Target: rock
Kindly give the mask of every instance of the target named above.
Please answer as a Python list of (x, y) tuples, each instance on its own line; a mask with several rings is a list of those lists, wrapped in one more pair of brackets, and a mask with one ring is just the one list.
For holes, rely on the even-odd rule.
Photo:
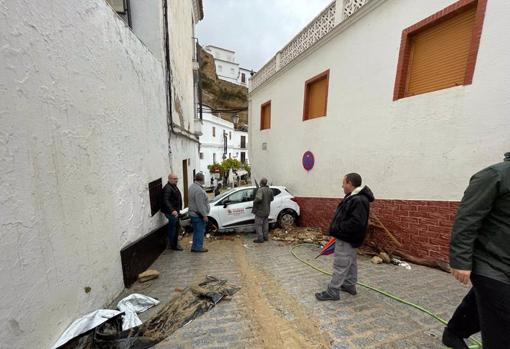
[(160, 274), (159, 271), (155, 270), (148, 269), (142, 273), (141, 272), (138, 276), (138, 281), (142, 283), (150, 280), (158, 278)]
[(378, 256), (374, 256), (371, 260), (372, 263), (375, 264), (381, 264), (383, 263), (383, 259)]
[(385, 263), (391, 263), (391, 259), (387, 253), (383, 252), (382, 251), (379, 255), (379, 256), (383, 261)]

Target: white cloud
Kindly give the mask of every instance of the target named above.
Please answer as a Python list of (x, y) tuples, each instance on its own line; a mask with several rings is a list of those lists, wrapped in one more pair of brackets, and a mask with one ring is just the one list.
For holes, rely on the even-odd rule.
[(242, 67), (257, 70), (262, 66), (324, 8), (329, 4), (331, 0), (204, 0), (204, 20), (198, 24), (198, 35), (201, 45), (215, 45), (236, 51), (236, 58)]

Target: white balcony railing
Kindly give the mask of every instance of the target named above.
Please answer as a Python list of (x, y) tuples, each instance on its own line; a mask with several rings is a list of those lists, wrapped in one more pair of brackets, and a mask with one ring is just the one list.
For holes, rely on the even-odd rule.
[[(287, 65), (317, 42), (333, 29), (336, 25), (352, 15), (360, 8), (371, 0), (336, 0), (331, 3), (301, 31), (281, 50), (251, 78), (251, 83), (250, 90), (254, 90), (278, 71)], [(337, 11), (337, 3), (342, 3), (342, 11)]]

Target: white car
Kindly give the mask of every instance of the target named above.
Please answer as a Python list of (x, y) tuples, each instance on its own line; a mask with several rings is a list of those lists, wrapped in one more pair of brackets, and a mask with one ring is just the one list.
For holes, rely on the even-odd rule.
[[(223, 193), (210, 200), (210, 206), (209, 221), (206, 231), (210, 233), (223, 232), (246, 231), (254, 231), (254, 215), (252, 212), (253, 202), (257, 188), (254, 186), (246, 186), (233, 189)], [(293, 200), (294, 196), (289, 193), (285, 187), (281, 186), (269, 186), (273, 192), (274, 199), (271, 203), (270, 209), (269, 222), (271, 224), (277, 223), (281, 226), (294, 224), (300, 213), (300, 206)], [(187, 207), (181, 211), (181, 226), (184, 228), (189, 228), (191, 224)]]

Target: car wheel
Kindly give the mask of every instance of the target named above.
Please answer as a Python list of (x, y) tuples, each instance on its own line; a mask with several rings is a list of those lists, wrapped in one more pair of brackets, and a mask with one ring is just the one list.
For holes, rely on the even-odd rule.
[(290, 210), (286, 210), (282, 212), (281, 212), (279, 216), (278, 217), (278, 224), (281, 228), (290, 227), (296, 224), (296, 215), (294, 211)]
[(206, 226), (206, 233), (213, 235), (217, 234), (218, 232), (218, 226), (217, 222), (213, 219), (209, 217), (209, 219)]

